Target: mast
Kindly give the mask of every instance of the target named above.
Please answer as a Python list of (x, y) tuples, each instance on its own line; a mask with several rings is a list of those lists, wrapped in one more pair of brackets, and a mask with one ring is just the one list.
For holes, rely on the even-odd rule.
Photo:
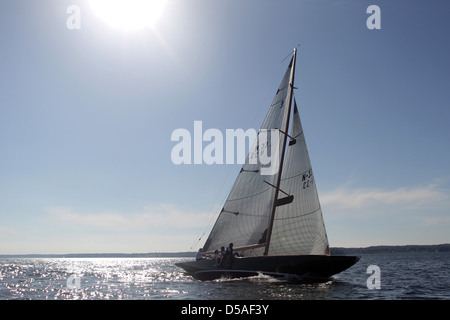
[(268, 255), (274, 220), (278, 196), (279, 194), (282, 171), (285, 154), (286, 147), (291, 109), (292, 99), (292, 94), (294, 86), (294, 81), (296, 58), (296, 54), (297, 50), (295, 47), (291, 64), (291, 72), (290, 76), (288, 92), (287, 96), (288, 104), (287, 109), (284, 114), (283, 122), (284, 126), (279, 130), (283, 135), (280, 159), (278, 174), (277, 178), (277, 182), (275, 186), (275, 191), (273, 203), (270, 217), (265, 247), (264, 255)]

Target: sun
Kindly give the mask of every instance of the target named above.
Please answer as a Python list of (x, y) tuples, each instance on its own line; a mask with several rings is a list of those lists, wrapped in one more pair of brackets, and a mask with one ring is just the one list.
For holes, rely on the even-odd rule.
[(91, 7), (96, 14), (109, 25), (115, 28), (121, 29), (126, 31), (142, 29), (148, 27), (153, 27), (160, 17), (166, 4), (166, 0), (90, 0)]

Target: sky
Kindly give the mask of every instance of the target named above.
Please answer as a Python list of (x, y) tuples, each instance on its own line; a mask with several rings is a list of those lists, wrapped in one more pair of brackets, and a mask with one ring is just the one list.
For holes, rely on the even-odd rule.
[[(0, 254), (67, 253), (133, 253), (194, 251), (203, 245), (240, 168), (240, 164), (174, 164), (170, 153), (177, 143), (171, 140), (172, 133), (181, 127), (193, 133), (194, 121), (202, 121), (203, 129), (259, 129), (289, 61), (286, 57), (298, 46), (295, 97), (298, 104), (331, 247), (362, 247), (376, 245), (432, 244), (450, 243), (450, 18), (450, 1), (427, 1), (235, 0), (168, 0), (151, 26), (134, 29), (119, 28), (117, 20), (106, 20), (105, 15), (112, 6), (95, 10), (90, 0), (3, 0), (0, 9)], [(380, 29), (369, 29), (366, 21), (374, 16), (366, 10), (371, 5), (378, 5)]]

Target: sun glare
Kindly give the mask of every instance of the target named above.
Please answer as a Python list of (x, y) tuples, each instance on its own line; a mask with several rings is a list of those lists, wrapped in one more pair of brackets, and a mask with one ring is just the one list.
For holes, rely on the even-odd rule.
[(90, 0), (92, 8), (97, 15), (108, 24), (113, 27), (128, 31), (142, 29), (148, 27), (153, 27), (162, 14), (166, 1), (167, 0)]

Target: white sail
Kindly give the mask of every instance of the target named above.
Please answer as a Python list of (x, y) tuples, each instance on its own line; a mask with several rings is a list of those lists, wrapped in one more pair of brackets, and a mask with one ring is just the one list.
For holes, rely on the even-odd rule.
[[(286, 157), (283, 168), (280, 189), (294, 197), (292, 202), (281, 206), (277, 206), (274, 221), (269, 251), (269, 255), (279, 255), (294, 254), (298, 255), (313, 254), (320, 255), (329, 254), (328, 241), (317, 191), (314, 177), (303, 131), (297, 107), (294, 100), (294, 108), (292, 128), (290, 135), (292, 138), (287, 149)], [(280, 193), (279, 199), (287, 196)]]
[[(239, 259), (227, 254), (220, 260), (206, 259), (176, 263), (196, 279), (211, 280), (226, 277), (236, 278), (254, 276), (260, 273), (276, 277), (291, 274), (303, 282), (321, 282), (327, 280), (330, 276), (343, 271), (355, 264), (360, 258), (353, 256), (344, 256), (330, 255), (327, 236), (313, 173), (297, 106), (293, 96), (296, 52), (294, 48), (294, 54), (259, 133), (260, 138), (267, 129), (278, 134), (269, 141), (258, 138), (248, 156), (237, 178), (218, 218), (203, 248), (208, 253), (232, 243), (235, 251), (244, 253)], [(260, 161), (254, 162), (255, 158), (263, 159), (261, 151), (269, 154), (279, 152), (277, 171), (264, 175), (265, 163)]]
[[(257, 140), (239, 174), (216, 222), (203, 248), (206, 252), (225, 247), (231, 242), (237, 247), (246, 247), (264, 243), (265, 248), (254, 249), (250, 255), (329, 255), (327, 237), (310, 161), (299, 115), (295, 104), (290, 138), (286, 142), (290, 113), (290, 103), (292, 99), (293, 82), (295, 69), (295, 52), (276, 93), (269, 111), (260, 130), (274, 130), (280, 132), (277, 145)], [(261, 163), (252, 161), (263, 146), (269, 154), (278, 150), (281, 160), (280, 170), (272, 175), (261, 175)], [(284, 160), (281, 154), (285, 154)]]
[[(235, 247), (264, 243), (267, 230), (275, 194), (275, 189), (269, 184), (273, 184), (277, 175), (265, 175), (261, 174), (262, 165), (259, 160), (255, 163), (254, 159), (262, 147), (266, 148), (265, 152), (272, 154), (272, 144), (264, 142), (258, 144), (258, 138), (248, 156), (237, 178), (218, 218), (203, 248), (206, 251), (216, 250), (233, 242)], [(261, 130), (269, 130), (282, 127), (287, 103), (286, 99), (288, 95), (289, 83), (291, 72), (292, 58), (291, 63), (287, 69), (279, 87), (276, 93), (269, 111), (261, 127)], [(278, 142), (278, 146), (282, 145)]]

